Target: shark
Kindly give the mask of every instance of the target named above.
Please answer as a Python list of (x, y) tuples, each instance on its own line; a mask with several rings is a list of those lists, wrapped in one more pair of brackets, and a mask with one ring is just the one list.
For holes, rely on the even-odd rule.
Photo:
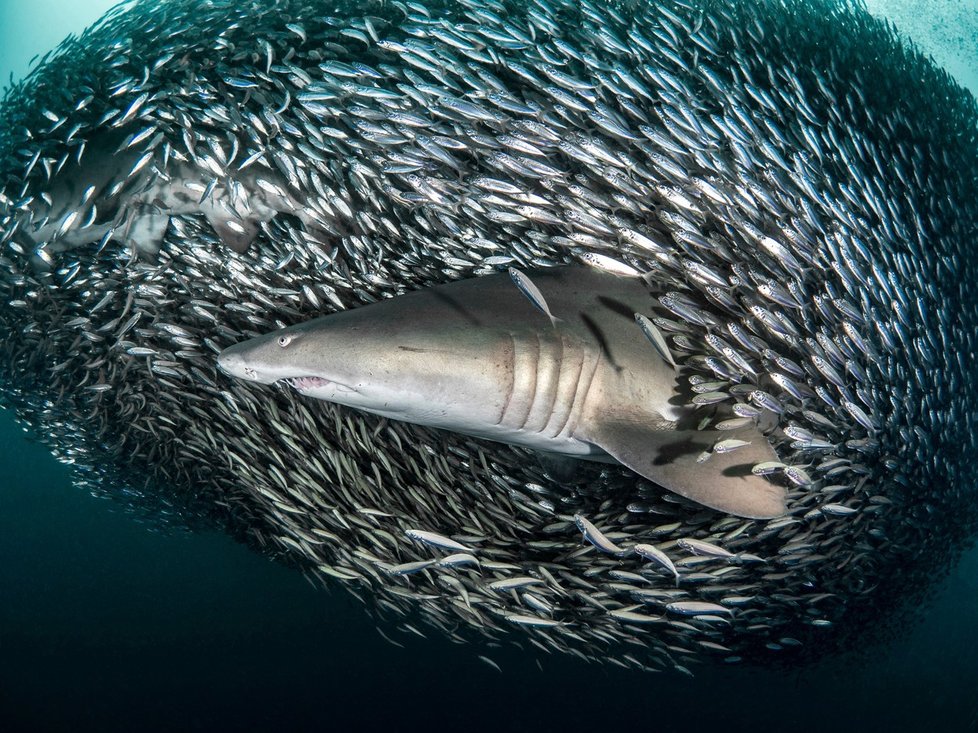
[[(222, 149), (198, 154), (196, 163), (177, 148), (168, 145), (164, 154), (143, 151), (146, 141), (158, 143), (164, 136), (148, 127), (129, 133), (131, 126), (118, 131), (94, 135), (75, 155), (62, 158), (56, 173), (51, 174), (48, 188), (24, 204), (26, 215), (16, 234), (20, 245), (33, 253), (33, 264), (41, 270), (50, 269), (59, 253), (87, 244), (114, 239), (126, 244), (133, 254), (153, 262), (174, 216), (197, 215), (207, 222), (223, 245), (238, 253), (246, 252), (263, 225), (282, 212), (297, 217), (316, 241), (327, 241), (345, 217), (352, 218), (355, 214), (340, 196), (329, 195), (329, 212), (308, 203), (299, 205), (288, 178), (267, 166), (229, 159)], [(236, 140), (232, 150), (240, 149)]]
[[(616, 275), (593, 267), (569, 265), (526, 272), (534, 297), (520, 290), (507, 273), (490, 274), (420, 289), (363, 306), (322, 316), (235, 344), (218, 354), (217, 366), (231, 377), (257, 384), (286, 383), (303, 395), (390, 418), (526, 448), (558, 463), (579, 460), (618, 463), (665, 489), (711, 509), (746, 518), (771, 518), (785, 514), (785, 490), (752, 471), (753, 466), (779, 458), (757, 424), (735, 430), (696, 429), (701, 418), (680, 385), (679, 370), (646, 340), (635, 315), (651, 312), (655, 302), (645, 277)], [(541, 311), (542, 300), (552, 317)]]

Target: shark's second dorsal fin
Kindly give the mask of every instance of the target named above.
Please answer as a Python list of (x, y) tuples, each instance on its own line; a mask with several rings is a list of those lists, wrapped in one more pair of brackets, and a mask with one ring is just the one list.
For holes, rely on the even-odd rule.
[[(633, 423), (604, 423), (589, 430), (589, 440), (627, 467), (666, 489), (705, 506), (734, 515), (750, 518), (771, 518), (785, 514), (785, 493), (783, 489), (752, 473), (751, 469), (757, 463), (777, 460), (777, 455), (764, 435), (752, 428), (736, 431), (676, 431), (644, 429)], [(703, 454), (710, 451), (716, 443), (728, 439), (739, 439), (751, 443), (726, 453), (714, 453), (703, 459)]]

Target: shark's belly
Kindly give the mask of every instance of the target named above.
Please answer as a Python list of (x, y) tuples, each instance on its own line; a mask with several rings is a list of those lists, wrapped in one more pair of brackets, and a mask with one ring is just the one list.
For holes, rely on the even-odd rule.
[(610, 461), (614, 460), (603, 450), (591, 443), (566, 433), (555, 434), (527, 428), (514, 428), (505, 424), (477, 423), (463, 419), (457, 411), (446, 411), (432, 410), (424, 414), (414, 413), (409, 416), (402, 412), (386, 411), (379, 409), (368, 409), (364, 411), (392, 419), (462, 434), (481, 439), (518, 446), (532, 450), (588, 460)]
[(501, 426), (495, 426), (477, 430), (468, 429), (463, 431), (451, 427), (456, 432), (462, 432), (470, 436), (508, 444), (547, 453), (592, 460), (610, 460), (610, 456), (604, 451), (593, 444), (571, 436), (552, 436), (536, 431), (507, 429)]

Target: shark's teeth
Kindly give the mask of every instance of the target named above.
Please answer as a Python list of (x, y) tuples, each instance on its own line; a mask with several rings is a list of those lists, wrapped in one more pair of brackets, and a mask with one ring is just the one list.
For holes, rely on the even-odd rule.
[(323, 378), (312, 376), (302, 377), (291, 378), (284, 380), (295, 389), (301, 392), (317, 389), (326, 388), (331, 388), (335, 394), (352, 393), (359, 392), (356, 388)]
[(298, 390), (306, 390), (326, 386), (332, 383), (329, 380), (317, 377), (309, 376), (311, 377), (299, 377), (286, 380), (292, 387)]

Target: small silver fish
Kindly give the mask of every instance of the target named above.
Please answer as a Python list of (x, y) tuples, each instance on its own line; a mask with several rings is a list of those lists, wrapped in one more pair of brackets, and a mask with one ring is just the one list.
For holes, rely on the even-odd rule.
[(752, 468), (752, 473), (755, 475), (767, 475), (786, 468), (786, 464), (776, 461), (766, 461), (761, 463), (755, 464)]
[(554, 627), (562, 625), (556, 620), (521, 614), (509, 614), (503, 617), (510, 622), (525, 626), (536, 627)]
[(554, 327), (559, 319), (552, 314), (543, 294), (535, 284), (531, 281), (529, 277), (515, 267), (509, 267), (508, 271), (513, 281), (519, 289), (535, 307), (543, 313), (550, 319)]
[(581, 260), (589, 265), (621, 276), (632, 277), (640, 276), (641, 273), (633, 267), (616, 259), (597, 253), (589, 252), (582, 256)]
[(662, 551), (650, 544), (639, 543), (633, 547), (634, 552), (647, 560), (655, 562), (672, 573), (676, 579), (678, 585), (679, 573), (675, 565), (669, 557)]
[(717, 442), (713, 447), (713, 452), (719, 454), (728, 453), (751, 444), (751, 442), (733, 438)]
[(489, 658), (479, 654), (478, 659), (502, 674), (502, 670), (496, 662)]
[(678, 369), (665, 338), (661, 332), (649, 318), (642, 314), (636, 313), (635, 319), (644, 334), (662, 358), (675, 369)]
[(472, 565), (479, 566), (479, 560), (475, 555), (465, 552), (459, 552), (440, 559), (437, 563), (439, 567), (457, 567), (467, 565)]
[(609, 610), (608, 615), (620, 621), (627, 623), (647, 624), (656, 623), (662, 623), (665, 619), (661, 616), (651, 616), (643, 614), (627, 609)]
[(540, 579), (527, 576), (521, 576), (517, 577), (501, 579), (488, 584), (489, 588), (496, 591), (505, 592), (516, 589), (534, 585), (541, 585), (545, 582)]
[(620, 556), (626, 554), (628, 551), (616, 545), (609, 539), (593, 524), (586, 518), (582, 515), (576, 514), (574, 518), (575, 523), (584, 536), (584, 538), (598, 549), (606, 553)]
[(415, 529), (408, 529), (403, 533), (408, 537), (412, 539), (438, 548), (454, 550), (458, 552), (467, 553), (472, 553), (473, 550), (451, 539), (435, 533), (427, 531)]
[(821, 506), (820, 509), (823, 514), (834, 516), (847, 516), (855, 513), (859, 510), (840, 504), (834, 503), (830, 503)]
[(430, 559), (426, 561), (417, 561), (405, 563), (389, 567), (388, 570), (392, 575), (408, 575), (416, 573), (426, 569), (437, 562)]
[(708, 542), (690, 538), (678, 539), (678, 545), (684, 549), (696, 555), (721, 558), (732, 558), (736, 556), (727, 550)]
[(731, 610), (720, 605), (708, 602), (698, 601), (677, 601), (665, 605), (668, 611), (682, 615), (728, 615), (733, 614)]

